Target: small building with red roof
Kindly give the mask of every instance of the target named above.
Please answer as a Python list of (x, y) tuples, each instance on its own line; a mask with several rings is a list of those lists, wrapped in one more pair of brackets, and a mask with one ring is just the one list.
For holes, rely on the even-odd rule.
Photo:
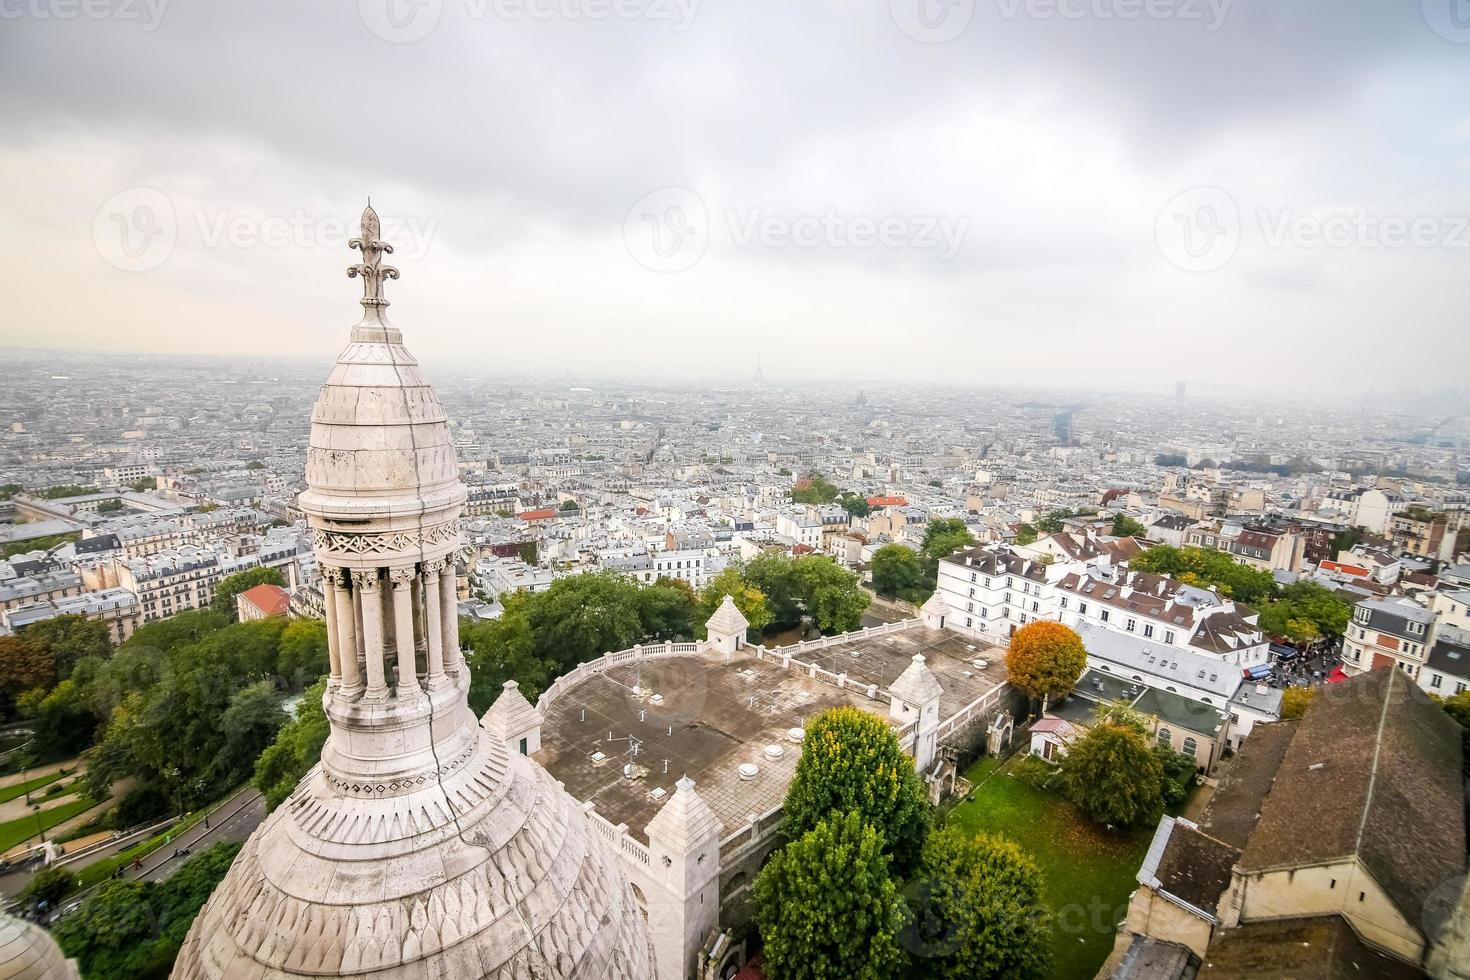
[(271, 584), (260, 584), (236, 595), (236, 602), (238, 618), (241, 622), (255, 621), (288, 614), (290, 603), (290, 595), (284, 588)]

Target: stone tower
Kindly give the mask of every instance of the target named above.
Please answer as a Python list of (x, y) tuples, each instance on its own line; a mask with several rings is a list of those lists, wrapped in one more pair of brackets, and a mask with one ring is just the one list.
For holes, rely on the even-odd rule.
[(913, 754), (915, 767), (921, 775), (927, 772), (936, 757), (940, 699), (943, 692), (938, 680), (927, 666), (923, 654), (917, 654), (912, 657), (911, 663), (889, 688), (890, 700), (890, 717), (904, 725), (917, 721)]
[(721, 823), (712, 809), (695, 791), (695, 782), (686, 776), (677, 780), (675, 792), (646, 826), (652, 862), (648, 873), (652, 887), (648, 894), (650, 931), (654, 940), (659, 980), (674, 980), (692, 975), (696, 956), (712, 930), (718, 926), (720, 900), (719, 889)]
[(726, 595), (721, 604), (706, 623), (707, 642), (713, 650), (724, 655), (727, 661), (743, 645), (749, 625), (748, 621), (736, 606), (731, 595)]
[(445, 413), (387, 316), (382, 284), (399, 273), (381, 261), (393, 248), (379, 240), (379, 219), (369, 206), (354, 246), (363, 256), (347, 273), (364, 281), (363, 315), (315, 404), (301, 508), (308, 516), (324, 578), (331, 674), (323, 703), (331, 728), (321, 761), (254, 833), (191, 929), (172, 974), (181, 978), (345, 977), (391, 980), (426, 977), (644, 979), (653, 974), (649, 933), (614, 854), (573, 799), (536, 763), (478, 724), (467, 703), (470, 673), (459, 652), (455, 580), (459, 514), (465, 499)]

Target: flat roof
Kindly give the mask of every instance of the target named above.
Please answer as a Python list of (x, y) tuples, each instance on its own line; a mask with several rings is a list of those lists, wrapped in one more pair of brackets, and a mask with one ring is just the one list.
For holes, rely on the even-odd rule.
[[(593, 800), (600, 815), (615, 824), (627, 824), (630, 835), (646, 843), (645, 827), (666, 800), (649, 796), (656, 787), (672, 795), (676, 780), (687, 774), (721, 821), (726, 836), (744, 827), (750, 816), (764, 814), (782, 803), (801, 750), (786, 734), (831, 707), (853, 704), (886, 718), (887, 701), (869, 701), (859, 690), (844, 691), (743, 651), (726, 663), (722, 657), (696, 654), (625, 663), (588, 676), (555, 699), (544, 715), (541, 750), (534, 757), (579, 801)], [(753, 780), (741, 780), (737, 767), (753, 763), (760, 771)], [(767, 745), (781, 746), (782, 756), (773, 760), (764, 754)], [(631, 762), (639, 778), (625, 778), (622, 767)], [(630, 751), (630, 736), (640, 742), (636, 756)], [(653, 704), (652, 695), (662, 695), (663, 703)], [(606, 755), (601, 762), (592, 758), (597, 751)]]
[[(916, 626), (886, 635), (865, 637), (824, 647), (791, 652), (794, 658), (834, 673), (846, 673), (851, 680), (864, 685), (875, 684), (884, 692), (910, 664), (914, 655), (921, 654), (942, 688), (939, 717), (942, 722), (1007, 680), (1004, 649), (987, 645), (957, 632)], [(987, 666), (977, 667), (975, 661), (984, 661)]]

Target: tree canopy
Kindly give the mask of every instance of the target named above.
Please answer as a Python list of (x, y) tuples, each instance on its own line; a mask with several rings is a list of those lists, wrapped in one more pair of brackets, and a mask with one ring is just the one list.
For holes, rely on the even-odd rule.
[(327, 680), (323, 678), (304, 692), (296, 708), (294, 719), (280, 728), (273, 742), (255, 759), (253, 783), (265, 798), (268, 809), (273, 810), (284, 801), (306, 773), (318, 762), (330, 730), (323, 704)]
[(1072, 800), (1094, 821), (1124, 827), (1135, 827), (1156, 819), (1163, 808), (1162, 786), (1164, 778), (1164, 767), (1144, 734), (1136, 725), (1103, 719), (1070, 744), (1061, 764), (1063, 781)]
[(1140, 522), (1128, 515), (1120, 512), (1114, 515), (1110, 529), (1113, 536), (1118, 537), (1144, 537), (1148, 529)]
[(932, 818), (925, 788), (910, 759), (900, 748), (897, 736), (883, 720), (856, 707), (844, 706), (828, 710), (807, 724), (800, 758), (785, 801), (783, 831), (789, 841), (800, 837), (833, 812), (854, 810), (881, 835), (885, 852), (894, 856), (896, 873), (904, 874), (915, 866)]
[(1036, 980), (1047, 975), (1051, 954), (1050, 917), (1041, 900), (1042, 874), (1037, 864), (1014, 843), (988, 834), (971, 834), (953, 825), (934, 832), (925, 843), (919, 872), (903, 890), (909, 916), (900, 934), (900, 943), (912, 959), (911, 975), (950, 980)]
[(1351, 615), (1351, 605), (1332, 590), (1312, 581), (1300, 580), (1282, 588), (1278, 596), (1262, 608), (1259, 623), (1264, 632), (1285, 636), (1294, 642), (1303, 643), (1311, 642), (1325, 636), (1341, 636), (1345, 631)]
[(914, 602), (925, 581), (924, 569), (918, 553), (906, 545), (891, 543), (879, 548), (873, 555), (871, 571), (873, 586), (878, 594), (891, 598), (898, 597)]
[(832, 502), (837, 496), (840, 489), (819, 474), (812, 474), (811, 476), (796, 483), (791, 492), (792, 502), (808, 504), (824, 504)]
[(896, 939), (902, 923), (902, 904), (890, 875), (881, 835), (855, 811), (826, 815), (772, 856), (754, 882), (757, 921), (770, 974), (783, 980), (886, 980), (900, 976), (905, 961)]
[(869, 600), (858, 584), (858, 577), (825, 555), (811, 554), (793, 558), (783, 552), (773, 550), (761, 553), (743, 567), (743, 578), (762, 592), (772, 623), (782, 626), (796, 626), (804, 613), (811, 615), (821, 631), (828, 635), (857, 629)]
[(1182, 549), (1161, 544), (1135, 556), (1128, 562), (1131, 569), (1179, 578), (1187, 574), (1194, 574), (1203, 585), (1215, 585), (1222, 594), (1249, 604), (1257, 604), (1272, 596), (1276, 588), (1274, 578), (1270, 572), (1239, 564), (1228, 554), (1221, 551), (1191, 547)]
[(1032, 700), (1057, 699), (1071, 692), (1086, 667), (1086, 651), (1078, 634), (1060, 623), (1047, 620), (1037, 620), (1022, 626), (1011, 636), (1006, 658), (1009, 681)]
[(705, 625), (721, 604), (728, 594), (749, 624), (748, 630), (757, 635), (772, 621), (772, 614), (767, 605), (765, 594), (749, 580), (741, 566), (731, 565), (709, 580), (699, 595), (699, 606), (696, 612), (695, 635), (700, 638), (705, 638)]

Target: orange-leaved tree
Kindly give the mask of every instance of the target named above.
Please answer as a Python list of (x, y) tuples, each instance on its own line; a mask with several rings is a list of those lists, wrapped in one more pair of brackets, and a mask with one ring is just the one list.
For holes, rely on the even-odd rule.
[(1012, 635), (1007, 656), (1007, 665), (1010, 683), (1034, 700), (1056, 700), (1071, 692), (1086, 666), (1086, 651), (1078, 634), (1071, 629), (1057, 622), (1038, 620), (1021, 627)]

